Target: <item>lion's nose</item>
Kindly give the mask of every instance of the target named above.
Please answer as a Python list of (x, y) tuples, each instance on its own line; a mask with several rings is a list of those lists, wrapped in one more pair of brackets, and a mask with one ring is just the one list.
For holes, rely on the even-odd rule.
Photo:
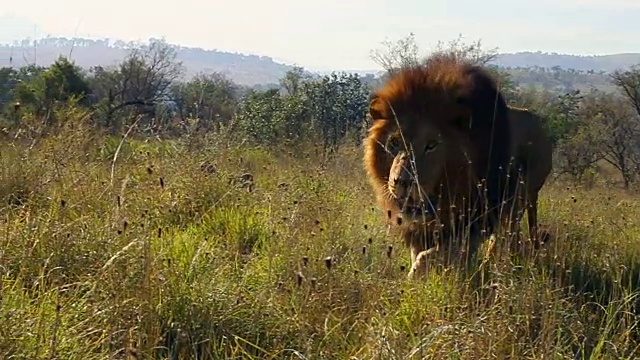
[(412, 181), (412, 177), (410, 172), (407, 168), (403, 166), (401, 170), (393, 180), (395, 186), (408, 187), (411, 185)]
[(411, 183), (411, 178), (409, 172), (405, 169), (403, 169), (401, 173), (396, 177), (393, 180), (395, 185), (405, 186), (409, 186)]
[(400, 185), (398, 186), (408, 187), (411, 183), (412, 178), (410, 170), (406, 167), (409, 165), (408, 159), (408, 155), (404, 152), (402, 152), (397, 155), (397, 164), (401, 167), (401, 171), (399, 171), (393, 179), (394, 185)]

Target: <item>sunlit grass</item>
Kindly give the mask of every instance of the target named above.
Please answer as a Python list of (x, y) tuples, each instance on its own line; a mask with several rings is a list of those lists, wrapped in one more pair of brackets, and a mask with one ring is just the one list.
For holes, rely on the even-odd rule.
[[(237, 146), (225, 139), (204, 141), (196, 147), (184, 140), (125, 140), (111, 179), (112, 160), (120, 139), (89, 136), (87, 132), (65, 132), (47, 137), (34, 145), (2, 143), (0, 189), (0, 353), (2, 358), (59, 359), (150, 358), (305, 358), (360, 359), (607, 358), (637, 358), (636, 303), (640, 247), (640, 197), (610, 189), (581, 190), (550, 183), (542, 192), (540, 221), (555, 232), (555, 240), (537, 258), (511, 262), (503, 253), (490, 257), (479, 282), (473, 271), (433, 267), (425, 281), (408, 282), (409, 253), (398, 240), (387, 236), (382, 213), (376, 208), (360, 163), (360, 148), (345, 145), (332, 159), (306, 146), (301, 153)], [(202, 171), (205, 159), (215, 165), (215, 171)]]

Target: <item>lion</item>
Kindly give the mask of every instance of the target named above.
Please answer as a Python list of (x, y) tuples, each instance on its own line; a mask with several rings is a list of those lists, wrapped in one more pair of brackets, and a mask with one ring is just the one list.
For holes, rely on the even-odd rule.
[(373, 93), (369, 106), (369, 113), (373, 122), (364, 141), (364, 164), (368, 180), (375, 194), (378, 205), (386, 212), (391, 228), (399, 230), (405, 244), (411, 251), (411, 269), (408, 276), (422, 275), (426, 270), (416, 266), (420, 259), (433, 248), (448, 248), (459, 234), (468, 239), (468, 253), (474, 253), (482, 234), (492, 234), (500, 224), (502, 206), (514, 204), (517, 182), (510, 166), (511, 150), (511, 129), (507, 104), (489, 72), (483, 68), (458, 59), (455, 55), (440, 53), (426, 59), (422, 64), (406, 67), (391, 75), (382, 86)]
[[(546, 181), (552, 170), (553, 143), (542, 125), (542, 119), (535, 113), (527, 109), (510, 106), (508, 110), (510, 120), (512, 165), (524, 184), (518, 186), (518, 197), (521, 202), (516, 210), (527, 211), (529, 235), (533, 240), (546, 240), (537, 238), (539, 234), (537, 214), (537, 206), (539, 193)], [(523, 214), (516, 214), (518, 218)], [(542, 234), (546, 238), (546, 234)]]

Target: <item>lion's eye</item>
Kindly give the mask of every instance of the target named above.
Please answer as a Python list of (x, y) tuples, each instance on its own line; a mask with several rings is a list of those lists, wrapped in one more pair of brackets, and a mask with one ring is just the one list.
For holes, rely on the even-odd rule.
[(433, 151), (439, 144), (439, 142), (435, 140), (434, 140), (427, 142), (424, 149), (424, 153), (427, 153)]
[(387, 142), (387, 151), (391, 152), (389, 153), (395, 154), (399, 151), (400, 147), (400, 139), (393, 137), (395, 138), (390, 138)]

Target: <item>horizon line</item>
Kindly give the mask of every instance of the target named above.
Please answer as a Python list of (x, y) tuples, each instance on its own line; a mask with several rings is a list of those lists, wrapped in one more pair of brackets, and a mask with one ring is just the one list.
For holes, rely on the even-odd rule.
[[(271, 59), (275, 62), (290, 66), (299, 66), (296, 62), (278, 58), (270, 55), (250, 52), (241, 52), (236, 50), (188, 45), (166, 41), (165, 36), (157, 37), (149, 37), (146, 39), (126, 40), (118, 38), (91, 36), (77, 36), (69, 37), (58, 35), (46, 34), (48, 35), (37, 37), (32, 37), (28, 36), (21, 39), (16, 39), (8, 41), (0, 42), (0, 46), (6, 47), (15, 46), (15, 42), (26, 40), (35, 41), (44, 40), (50, 38), (61, 38), (72, 40), (76, 39), (93, 40), (109, 40), (109, 48), (115, 42), (120, 41), (126, 44), (147, 44), (153, 39), (165, 41), (168, 45), (188, 49), (200, 49), (198, 50), (258, 57), (266, 57)], [(571, 56), (575, 57), (592, 58), (611, 56), (628, 55), (640, 55), (640, 52), (595, 53), (586, 54), (578, 53), (553, 52), (538, 50), (525, 50), (505, 52), (501, 52), (497, 46), (496, 55), (511, 55), (527, 53), (546, 55)], [(373, 69), (363, 69), (357, 71), (373, 71)], [(330, 70), (315, 70), (318, 71), (332, 71)]]

